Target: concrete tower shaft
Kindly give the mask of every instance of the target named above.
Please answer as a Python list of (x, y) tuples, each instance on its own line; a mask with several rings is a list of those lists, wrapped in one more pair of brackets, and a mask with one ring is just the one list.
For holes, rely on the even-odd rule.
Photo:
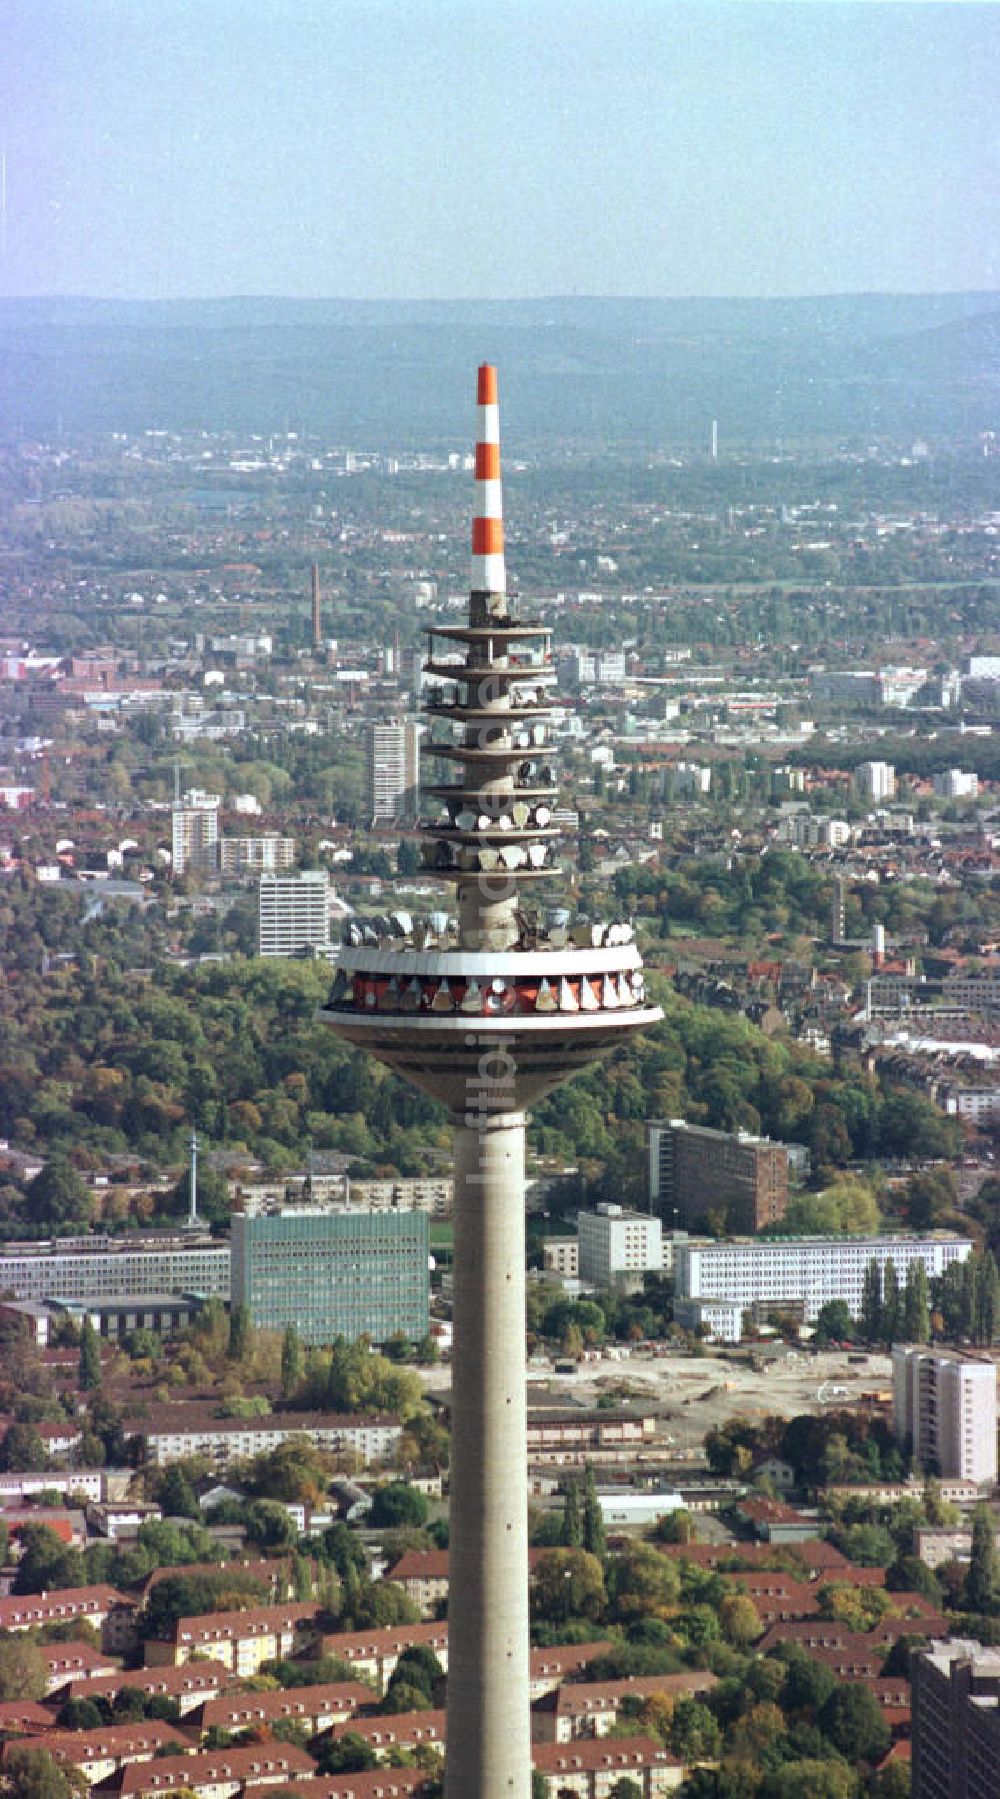
[(524, 1269), (525, 1107), (662, 1015), (646, 1001), (641, 960), (630, 925), (543, 914), (536, 900), (539, 883), (557, 873), (550, 859), (555, 840), (550, 691), (555, 679), (549, 628), (523, 617), (506, 592), (496, 369), (483, 364), (478, 377), (479, 428), (469, 621), (430, 626), (426, 671), (434, 678), (425, 707), (431, 727), (421, 755), (443, 766), (444, 775), (421, 791), (439, 803), (438, 817), (423, 826), (425, 865), (457, 891), (457, 918), (441, 911), (421, 923), (406, 913), (349, 923), (324, 1021), (448, 1108), (455, 1132), (455, 1236), (447, 1772), (446, 1799), (529, 1799), (531, 1780), (528, 1608)]

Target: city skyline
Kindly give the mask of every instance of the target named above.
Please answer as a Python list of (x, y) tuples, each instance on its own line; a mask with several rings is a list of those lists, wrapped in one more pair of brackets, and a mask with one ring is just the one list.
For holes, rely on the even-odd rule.
[(5, 21), (6, 55), (0, 82), (0, 147), (4, 160), (0, 297), (50, 294), (159, 298), (262, 294), (371, 298), (607, 296), (782, 296), (846, 292), (991, 291), (998, 283), (995, 96), (1000, 76), (995, 7), (975, 4), (683, 4), (628, 0), (613, 9), (495, 5), (358, 0), (335, 9), (262, 0), (167, 0), (159, 7), (16, 0)]

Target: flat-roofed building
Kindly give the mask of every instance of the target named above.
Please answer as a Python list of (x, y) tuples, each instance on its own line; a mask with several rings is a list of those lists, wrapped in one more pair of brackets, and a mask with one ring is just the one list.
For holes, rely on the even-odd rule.
[(993, 1484), (997, 1477), (997, 1370), (992, 1361), (917, 1347), (898, 1345), (893, 1347), (893, 1431), (899, 1443), (910, 1446), (918, 1468), (942, 1476)]
[(252, 1217), (232, 1215), (233, 1302), (246, 1304), (256, 1325), (277, 1331), (293, 1324), (303, 1342), (314, 1345), (366, 1336), (378, 1344), (400, 1335), (417, 1342), (429, 1329), (429, 1226), (424, 1212), (367, 1212), (345, 1209), (303, 1208)]
[(712, 1213), (719, 1213), (729, 1231), (758, 1230), (782, 1220), (788, 1205), (788, 1150), (783, 1144), (745, 1132), (727, 1133), (675, 1119), (651, 1121), (648, 1128), (650, 1202), (662, 1218), (669, 1219), (675, 1213), (688, 1228)]
[(311, 953), (325, 955), (329, 947), (329, 877), (326, 870), (309, 870), (294, 874), (263, 873), (260, 878), (258, 902), (258, 950), (261, 957), (291, 957)]
[(660, 1219), (616, 1204), (600, 1204), (594, 1211), (580, 1212), (577, 1225), (579, 1250), (578, 1271), (581, 1280), (602, 1288), (641, 1287), (645, 1273), (662, 1273), (662, 1228)]
[(932, 1641), (925, 1650), (911, 1656), (912, 1724), (912, 1799), (996, 1799), (1000, 1766), (1000, 1650), (967, 1640)]
[(193, 1294), (230, 1298), (230, 1249), (210, 1238), (171, 1236), (152, 1233), (119, 1238), (91, 1237), (6, 1247), (6, 1253), (0, 1254), (0, 1290), (23, 1299), (101, 1300), (114, 1298)]
[(777, 1239), (730, 1239), (715, 1243), (704, 1238), (676, 1242), (674, 1255), (675, 1291), (679, 1299), (723, 1300), (747, 1310), (761, 1302), (801, 1301), (806, 1322), (814, 1322), (827, 1301), (844, 1299), (853, 1317), (859, 1316), (865, 1272), (873, 1260), (884, 1274), (886, 1263), (892, 1260), (901, 1286), (911, 1265), (921, 1261), (930, 1280), (939, 1278), (952, 1263), (965, 1261), (973, 1248), (971, 1240), (940, 1231), (925, 1237), (901, 1236)]

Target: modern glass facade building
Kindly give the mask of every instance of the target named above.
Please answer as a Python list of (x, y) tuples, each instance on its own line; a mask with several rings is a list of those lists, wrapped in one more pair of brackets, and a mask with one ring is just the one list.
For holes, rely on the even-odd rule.
[(398, 1334), (419, 1341), (429, 1328), (429, 1232), (427, 1215), (418, 1212), (374, 1213), (315, 1208), (286, 1210), (259, 1216), (232, 1215), (232, 1302), (248, 1306), (255, 1326), (280, 1331), (292, 1323), (305, 1344), (328, 1344), (338, 1337), (354, 1340), (366, 1335), (379, 1344)]

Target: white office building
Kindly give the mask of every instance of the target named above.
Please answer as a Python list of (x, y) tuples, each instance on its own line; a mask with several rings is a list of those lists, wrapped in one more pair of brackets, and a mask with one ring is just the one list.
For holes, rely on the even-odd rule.
[(635, 1212), (616, 1204), (601, 1204), (594, 1211), (581, 1213), (578, 1219), (579, 1279), (596, 1287), (639, 1286), (645, 1273), (661, 1273), (663, 1261), (661, 1222), (659, 1218)]
[(997, 1370), (991, 1361), (978, 1361), (960, 1354), (907, 1346), (893, 1346), (893, 1431), (900, 1444), (911, 1443), (915, 1464), (922, 1470), (943, 1476), (993, 1484), (997, 1478)]
[(419, 796), (419, 742), (423, 726), (415, 718), (371, 723), (366, 732), (366, 809), (374, 825), (417, 816)]
[(894, 798), (896, 791), (896, 771), (893, 765), (879, 761), (871, 761), (859, 764), (854, 773), (854, 788), (858, 797), (869, 802), (878, 803)]
[(324, 869), (285, 875), (265, 873), (260, 877), (258, 919), (258, 952), (261, 957), (288, 957), (311, 953), (326, 954), (329, 947), (329, 876)]
[(679, 1299), (726, 1300), (747, 1310), (756, 1305), (800, 1302), (806, 1322), (814, 1322), (824, 1304), (835, 1299), (845, 1300), (853, 1317), (860, 1314), (863, 1279), (869, 1263), (874, 1259), (883, 1271), (891, 1259), (902, 1286), (910, 1265), (922, 1261), (929, 1279), (939, 1278), (952, 1263), (966, 1260), (973, 1247), (970, 1240), (938, 1233), (927, 1237), (899, 1236), (780, 1239), (731, 1239), (719, 1242), (697, 1239), (676, 1243), (674, 1253), (675, 1293)]
[(217, 794), (194, 789), (186, 792), (172, 808), (172, 859), (174, 873), (179, 875), (187, 871), (210, 872), (215, 870), (218, 860), (218, 820), (221, 797)]
[(933, 784), (935, 794), (946, 799), (973, 799), (978, 797), (979, 786), (977, 772), (958, 769), (950, 769), (934, 775)]
[(207, 1239), (162, 1238), (137, 1236), (118, 1238), (89, 1237), (77, 1240), (63, 1239), (18, 1247), (0, 1255), (0, 1291), (28, 1300), (93, 1300), (161, 1295), (192, 1294), (230, 1298), (230, 1248)]

